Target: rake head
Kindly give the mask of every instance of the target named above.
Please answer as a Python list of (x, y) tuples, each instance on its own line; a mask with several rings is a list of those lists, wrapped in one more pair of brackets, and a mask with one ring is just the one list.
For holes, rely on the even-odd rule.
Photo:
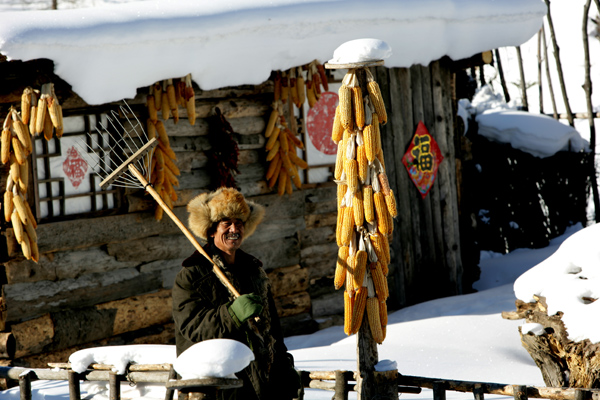
[(144, 188), (143, 184), (130, 171), (129, 166), (133, 165), (146, 179), (150, 180), (152, 154), (158, 142), (156, 138), (149, 139), (142, 125), (126, 102), (124, 106), (120, 106), (118, 111), (112, 110), (107, 114), (107, 124), (100, 123), (100, 128), (96, 128), (96, 134), (100, 137), (109, 137), (109, 147), (103, 147), (99, 139), (94, 139), (94, 134), (88, 132), (86, 142), (80, 143), (80, 147), (86, 150), (83, 154), (90, 152), (95, 155), (94, 159), (87, 158), (92, 170), (103, 179), (99, 186), (104, 189), (112, 185), (133, 188)]

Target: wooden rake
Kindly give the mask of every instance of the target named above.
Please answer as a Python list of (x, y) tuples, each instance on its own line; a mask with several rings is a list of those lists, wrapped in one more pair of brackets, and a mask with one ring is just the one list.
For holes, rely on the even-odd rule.
[[(198, 242), (194, 236), (172, 211), (150, 183), (150, 166), (153, 152), (158, 143), (157, 137), (150, 139), (128, 104), (119, 107), (119, 112), (112, 110), (107, 117), (108, 124), (99, 124), (101, 128), (96, 128), (96, 135), (110, 138), (111, 145), (106, 149), (99, 143), (103, 141), (100, 137), (94, 141), (94, 134), (88, 133), (88, 141), (79, 146), (87, 150), (82, 153), (87, 155), (88, 163), (99, 176), (104, 178), (100, 184), (101, 189), (105, 189), (112, 185), (124, 187), (145, 189), (154, 199), (179, 228), (194, 246), (212, 265), (213, 271), (221, 282), (236, 299), (240, 294)], [(106, 163), (107, 156), (112, 158), (112, 162)], [(119, 164), (114, 169), (106, 165)], [(124, 132), (119, 137), (115, 132)], [(90, 154), (94, 154), (97, 158), (90, 158)], [(124, 116), (126, 123), (120, 123)]]

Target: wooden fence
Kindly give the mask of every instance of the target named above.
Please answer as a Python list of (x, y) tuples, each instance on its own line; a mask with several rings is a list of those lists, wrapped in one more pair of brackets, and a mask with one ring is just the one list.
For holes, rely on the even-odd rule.
[[(600, 400), (600, 389), (565, 388), (543, 387), (497, 383), (454, 380), (403, 375), (394, 370), (374, 373), (375, 380), (389, 385), (381, 399), (398, 398), (398, 394), (405, 393), (419, 394), (424, 388), (433, 390), (433, 400), (445, 400), (447, 391), (472, 393), (475, 400), (484, 400), (485, 394), (503, 395), (519, 400), (531, 398), (558, 400)], [(169, 384), (175, 376), (171, 364), (130, 365), (125, 374), (119, 375), (111, 370), (112, 365), (92, 364), (88, 370), (82, 373), (75, 373), (67, 363), (51, 363), (49, 368), (32, 369), (17, 367), (0, 367), (0, 379), (19, 381), (20, 400), (32, 400), (32, 380), (59, 380), (68, 381), (70, 400), (81, 400), (79, 381), (109, 381), (109, 400), (120, 400), (120, 382), (143, 383), (164, 383), (167, 387), (174, 386)], [(298, 371), (305, 388), (334, 391), (333, 400), (347, 400), (349, 391), (354, 391), (356, 371)], [(218, 389), (225, 379), (209, 378), (203, 380), (205, 386)], [(173, 390), (167, 389), (164, 400), (173, 400)]]

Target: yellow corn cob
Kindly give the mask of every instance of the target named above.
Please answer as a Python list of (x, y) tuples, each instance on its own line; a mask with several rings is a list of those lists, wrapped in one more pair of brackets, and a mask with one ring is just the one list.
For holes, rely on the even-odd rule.
[(278, 180), (282, 165), (282, 161), (280, 157), (279, 157), (274, 168), (274, 171), (271, 177), (268, 182), (268, 186), (269, 188), (273, 188)]
[(39, 249), (36, 241), (30, 241), (31, 253), (31, 259), (35, 261), (37, 263), (39, 260)]
[(173, 207), (171, 199), (171, 195), (169, 191), (168, 187), (170, 187), (170, 183), (168, 179), (165, 179), (163, 189), (161, 193), (161, 196), (163, 200), (169, 209), (173, 210)]
[(377, 297), (367, 298), (367, 305), (366, 305), (369, 324), (372, 336), (376, 343), (382, 344), (384, 338), (380, 319), (379, 306), (379, 301)]
[(347, 335), (351, 335), (352, 321), (352, 315), (353, 309), (354, 297), (350, 297), (349, 293), (345, 291), (344, 294), (344, 331)]
[(337, 153), (336, 160), (334, 175), (335, 180), (339, 180), (341, 177), (343, 171), (344, 165), (344, 158), (345, 160), (344, 154), (345, 150), (344, 141), (340, 141), (339, 143), (338, 141), (338, 149)]
[(0, 141), (1, 149), (1, 156), (0, 156), (2, 164), (6, 164), (10, 159), (10, 151), (12, 134), (9, 127), (3, 129)]
[(279, 153), (280, 145), (280, 141), (276, 141), (274, 145), (268, 152), (266, 157), (266, 161), (271, 161), (275, 156), (275, 155)]
[(54, 127), (50, 118), (49, 111), (46, 107), (46, 109), (44, 114), (43, 123), (43, 127), (42, 132), (43, 130), (44, 138), (49, 142), (52, 138), (54, 130)]
[(395, 195), (394, 196), (393, 190), (390, 190), (388, 195), (385, 196), (385, 200), (390, 216), (394, 218), (398, 215), (397, 210)]
[(394, 219), (390, 214), (388, 210), (387, 214), (388, 218), (388, 229), (387, 236), (391, 238), (394, 228)]
[(364, 217), (367, 222), (372, 224), (375, 219), (375, 216), (373, 200), (373, 191), (372, 186), (368, 185), (368, 186), (363, 187), (363, 199)]
[(150, 118), (148, 118), (147, 121), (147, 130), (148, 138), (151, 139), (155, 138), (157, 136), (156, 129), (156, 121), (154, 121)]
[(59, 138), (61, 138), (64, 132), (63, 118), (62, 111), (62, 106), (60, 105), (58, 105), (58, 115), (59, 123), (58, 121), (59, 126), (55, 128), (55, 135)]
[(21, 120), (17, 119), (18, 120), (14, 120), (12, 125), (15, 132), (18, 138), (22, 145), (22, 147), (26, 155), (29, 155), (32, 151), (32, 144), (30, 135), (27, 127)]
[(165, 174), (165, 179), (169, 179), (169, 180), (173, 186), (179, 186), (179, 181), (171, 169), (166, 167), (167, 163), (168, 157), (163, 156), (163, 157), (165, 161), (165, 166), (164, 170)]
[(155, 148), (154, 155), (154, 156), (156, 160), (156, 175), (154, 183), (156, 185), (162, 185), (165, 179), (164, 155), (164, 153), (159, 149), (161, 148)]
[(165, 157), (165, 166), (169, 169), (170, 169), (173, 174), (177, 176), (180, 175), (180, 171), (176, 164), (174, 162), (170, 157)]
[(169, 80), (167, 86), (167, 99), (171, 115), (173, 116), (174, 122), (175, 123), (177, 123), (179, 119), (178, 106), (177, 98), (176, 97), (175, 86), (173, 85), (172, 80)]
[(339, 247), (334, 280), (334, 286), (336, 290), (340, 289), (343, 285), (346, 277), (347, 267), (347, 262), (349, 251), (349, 246), (343, 246)]
[(364, 312), (366, 307), (367, 299), (367, 287), (360, 287), (355, 294), (355, 298), (353, 307), (351, 332), (354, 333), (358, 332), (362, 323)]
[(12, 137), (12, 147), (16, 160), (18, 164), (22, 164), (26, 161), (27, 157), (21, 143), (17, 137)]
[(363, 99), (362, 92), (359, 86), (357, 86), (352, 88), (352, 94), (353, 106), (356, 124), (360, 129), (363, 129), (365, 125), (365, 117), (364, 104)]
[(169, 103), (169, 97), (166, 91), (162, 91), (161, 96), (161, 114), (164, 121), (167, 121), (170, 117), (171, 115)]
[(339, 247), (345, 246), (342, 242), (343, 218), (344, 220), (345, 211), (345, 207), (339, 207), (338, 209), (336, 225), (336, 242)]
[(158, 119), (158, 115), (156, 107), (156, 102), (153, 94), (149, 94), (147, 97), (147, 106), (149, 117), (149, 119), (153, 121), (157, 121)]
[[(159, 140), (158, 143), (158, 148), (163, 152), (165, 156), (172, 159), (172, 160), (176, 160), (177, 158), (175, 153), (173, 149), (168, 145), (163, 144), (163, 142)], [(157, 125), (158, 127), (160, 122), (161, 124), (161, 121), (157, 121)], [(158, 128), (157, 131), (158, 133)]]
[(374, 145), (374, 152), (375, 154), (380, 153), (378, 152), (382, 150), (381, 140), (381, 136), (379, 124), (379, 119), (378, 115), (375, 113), (373, 114), (372, 115), (372, 122)]
[(20, 177), (18, 184), (19, 184), (19, 188), (21, 192), (26, 193), (27, 192), (29, 176), (29, 163), (27, 159), (26, 159), (24, 163), (19, 165), (19, 179)]
[(289, 150), (289, 146), (288, 137), (286, 134), (287, 127), (285, 125), (284, 128), (281, 133), (280, 131), (279, 138), (281, 144), (280, 148), (287, 154), (287, 153)]
[(265, 145), (265, 149), (268, 151), (272, 149), (275, 144), (278, 140), (281, 132), (279, 127), (275, 127), (275, 128), (267, 141)]
[(355, 293), (354, 277), (353, 273), (354, 263), (354, 257), (350, 256), (349, 255), (347, 262), (347, 268), (346, 273), (347, 271), (345, 282), (345, 291), (351, 294)]
[(357, 148), (356, 158), (358, 165), (358, 173), (360, 181), (364, 183), (367, 177), (368, 171), (368, 161), (366, 155), (365, 146), (360, 144)]
[(363, 283), (366, 270), (367, 261), (368, 255), (366, 251), (362, 250), (358, 250), (353, 258), (353, 267), (354, 287), (357, 291), (361, 287)]
[[(164, 187), (164, 191), (165, 197), (163, 199), (170, 209), (173, 209), (173, 201), (177, 201), (177, 196), (174, 189), (171, 181), (168, 176), (168, 175), (165, 174), (165, 178), (163, 183)], [(165, 172), (166, 170), (167, 169), (165, 165)]]
[(344, 128), (341, 123), (340, 116), (340, 108), (339, 104), (336, 108), (335, 114), (332, 131), (332, 140), (336, 143), (338, 143), (343, 138)]
[(375, 146), (373, 129), (373, 125), (371, 124), (365, 127), (363, 131), (363, 137), (366, 157), (369, 163), (372, 163), (376, 156), (375, 150)]
[(155, 211), (155, 218), (157, 221), (161, 221), (163, 217), (164, 213), (164, 211), (162, 207), (160, 206), (156, 206)]
[(304, 149), (304, 145), (302, 141), (292, 133), (292, 131), (288, 129), (286, 129), (286, 134), (287, 132), (288, 139), (290, 142), (290, 150), (292, 142), (297, 148)]
[(388, 221), (388, 215), (387, 207), (385, 203), (385, 199), (382, 192), (376, 192), (373, 197), (374, 197), (375, 212), (377, 219), (377, 224), (379, 232), (387, 236), (389, 230)]
[(347, 185), (342, 183), (338, 183), (337, 188), (337, 206), (338, 212), (339, 212), (341, 205), (342, 200), (346, 193), (347, 189)]
[(381, 326), (386, 327), (388, 323), (388, 319), (387, 306), (386, 301), (379, 301), (379, 310)]
[(292, 193), (292, 183), (293, 179), (290, 179), (289, 175), (288, 174), (288, 179), (286, 181), (286, 190), (285, 190), (288, 195), (291, 195)]
[(309, 104), (309, 107), (312, 108), (316, 103), (318, 101), (316, 93), (314, 89), (315, 85), (313, 81), (309, 79), (306, 83), (306, 94), (307, 100)]
[(356, 193), (360, 189), (358, 179), (358, 162), (354, 159), (346, 159), (344, 165), (344, 171), (345, 171), (348, 188), (352, 193)]
[(350, 130), (353, 128), (352, 103), (352, 90), (347, 85), (342, 84), (339, 89), (339, 103), (338, 107), (340, 108), (340, 121), (342, 125), (345, 129)]
[(163, 122), (161, 121), (157, 121), (155, 125), (156, 127), (156, 132), (158, 136), (159, 141), (164, 145), (167, 147), (170, 147), (170, 141)]
[(302, 105), (305, 103), (306, 99), (305, 85), (305, 81), (301, 72), (301, 68), (298, 68), (297, 76), (296, 81), (297, 85), (298, 99), (300, 105)]
[(37, 100), (35, 100), (35, 104), (31, 104), (30, 118), (28, 126), (29, 126), (29, 131), (32, 136), (37, 134), (36, 131), (36, 127), (37, 107)]
[(389, 290), (387, 282), (387, 279), (383, 273), (379, 262), (375, 263), (370, 263), (370, 270), (374, 285), (377, 296), (379, 299), (384, 300), (388, 298), (389, 294)]
[(295, 149), (293, 151), (291, 150), (288, 155), (293, 164), (302, 169), (307, 169), (308, 165), (306, 161), (297, 156)]
[(195, 124), (196, 116), (195, 97), (191, 96), (186, 102), (186, 106), (188, 118), (190, 125), (194, 125)]
[(387, 276), (388, 272), (388, 266), (391, 260), (389, 243), (387, 235), (381, 235), (382, 252), (383, 252), (385, 263), (383, 262), (380, 264), (381, 268), (384, 275)]
[(31, 97), (34, 90), (30, 87), (26, 87), (23, 92), (21, 98), (21, 117), (24, 124), (28, 124), (29, 123), (31, 108)]
[(28, 233), (24, 231), (22, 234), (21, 249), (23, 254), (26, 259), (30, 260), (31, 258), (31, 249), (30, 240), (27, 234)]
[(36, 231), (30, 219), (29, 219), (26, 221), (28, 222), (23, 224), (25, 229), (25, 233), (26, 231), (31, 242), (37, 242), (37, 236)]
[(357, 190), (354, 194), (354, 199), (353, 197), (352, 205), (354, 212), (354, 222), (356, 226), (362, 226), (364, 222), (364, 213), (363, 194), (362, 190)]
[(287, 172), (284, 166), (282, 165), (280, 170), (278, 184), (278, 195), (281, 196), (285, 193), (288, 177)]
[(286, 103), (290, 93), (289, 92), (289, 78), (286, 72), (281, 73), (281, 99), (282, 103)]
[(274, 131), (276, 124), (277, 121), (279, 117), (279, 113), (277, 109), (278, 108), (273, 108), (270, 115), (265, 132), (265, 137), (269, 138)]
[(34, 216), (28, 203), (29, 202), (24, 202), (27, 214), (28, 221), (31, 222), (32, 225), (35, 230), (37, 227), (37, 222)]
[(155, 109), (157, 110), (161, 110), (162, 112), (162, 96), (163, 90), (162, 85), (160, 82), (156, 82), (153, 86), (152, 92), (154, 96), (155, 104)]
[(378, 180), (380, 184), (381, 190), (381, 191), (385, 197), (386, 196), (390, 193), (390, 187), (389, 182), (387, 176), (384, 172), (378, 174)]
[(43, 132), (44, 131), (45, 119), (47, 110), (45, 98), (41, 97), (38, 100), (38, 102), (35, 121), (36, 122), (35, 129), (35, 134), (39, 134)]
[(61, 121), (62, 118), (59, 116), (61, 112), (61, 108), (60, 107), (57, 98), (52, 96), (47, 98), (48, 114), (52, 123), (53, 127), (58, 129), (62, 128)]
[(9, 222), (14, 209), (13, 199), (13, 195), (12, 191), (8, 190), (6, 190), (4, 194), (4, 217), (6, 222)]
[(23, 241), (23, 235), (24, 231), (23, 228), (22, 223), (17, 212), (13, 211), (11, 215), (11, 221), (13, 228), (14, 234), (16, 239), (19, 244)]
[(14, 153), (11, 153), (9, 162), (10, 164), (10, 174), (15, 184), (19, 181), (20, 177), (20, 169), (19, 164)]
[(370, 81), (368, 84), (368, 89), (370, 98), (375, 108), (375, 110), (379, 118), (380, 123), (384, 126), (387, 122), (387, 114), (378, 83), (374, 81)]
[(389, 264), (389, 255), (386, 251), (385, 245), (383, 240), (386, 240), (384, 236), (380, 233), (371, 237), (371, 241), (379, 262), (381, 263), (382, 273), (384, 268), (383, 266)]
[(347, 245), (350, 243), (351, 237), (354, 231), (354, 222), (353, 207), (345, 207), (344, 210), (343, 222), (341, 234), (341, 245)]
[(273, 175), (275, 171), (275, 167), (276, 167), (279, 160), (280, 160), (280, 156), (278, 152), (273, 159), (273, 160), (270, 161), (269, 167), (266, 174), (266, 179), (269, 180)]
[[(301, 189), (301, 181), (298, 173), (296, 168), (291, 162), (287, 152), (283, 151), (283, 143), (281, 144), (279, 152), (283, 162), (283, 165), (286, 169), (289, 178), (294, 184), (298, 189)], [(281, 135), (284, 136), (286, 135)]]

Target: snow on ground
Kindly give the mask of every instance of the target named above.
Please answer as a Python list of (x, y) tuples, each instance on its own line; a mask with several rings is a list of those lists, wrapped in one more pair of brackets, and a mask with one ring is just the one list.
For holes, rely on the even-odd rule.
[(194, 81), (204, 90), (243, 84), (259, 84), (267, 80), (272, 70), (283, 70), (308, 63), (315, 59), (326, 62), (339, 45), (350, 40), (362, 38), (376, 38), (390, 44), (392, 53), (385, 63), (389, 67), (408, 67), (417, 62), (424, 65), (445, 55), (457, 60), (499, 46), (513, 46), (525, 42), (539, 30), (546, 9), (540, 0), (427, 0), (378, 0), (369, 2), (354, 0), (305, 1), (299, 0), (225, 0), (217, 2), (190, 2), (185, 0), (155, 1), (127, 3), (90, 8), (51, 11), (5, 12), (0, 14), (0, 52), (10, 59), (25, 61), (38, 58), (47, 58), (55, 61), (55, 72), (72, 86), (74, 91), (90, 104), (101, 104), (135, 96), (137, 88), (146, 87), (159, 80), (184, 76), (191, 72)]

